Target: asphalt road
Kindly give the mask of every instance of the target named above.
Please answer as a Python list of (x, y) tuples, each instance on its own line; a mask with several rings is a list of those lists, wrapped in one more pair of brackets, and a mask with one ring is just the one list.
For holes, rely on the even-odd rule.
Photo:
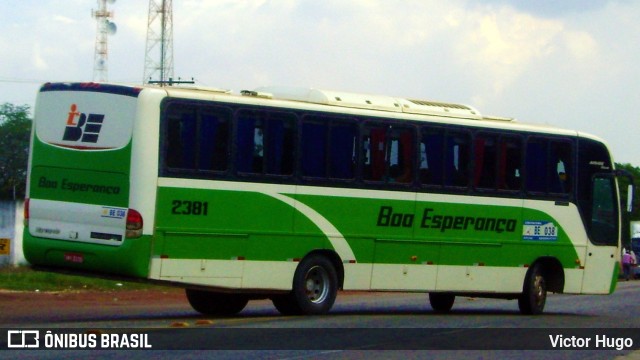
[[(639, 327), (640, 309), (640, 281), (620, 282), (615, 293), (609, 296), (550, 295), (543, 316), (522, 316), (515, 301), (458, 297), (451, 313), (443, 315), (434, 313), (428, 304), (428, 295), (417, 293), (340, 293), (333, 309), (328, 315), (315, 317), (285, 317), (279, 315), (268, 300), (250, 302), (239, 316), (231, 318), (209, 318), (195, 313), (180, 295), (169, 294), (164, 302), (162, 297), (148, 298), (108, 301), (111, 297), (83, 302), (76, 299), (74, 305), (66, 308), (64, 317), (59, 312), (33, 308), (31, 313), (21, 305), (29, 302), (16, 300), (15, 316), (0, 317), (6, 329), (37, 329), (80, 334), (93, 334), (99, 340), (103, 334), (125, 334), (131, 344), (131, 335), (145, 335), (151, 349), (128, 351), (119, 350), (99, 351), (100, 358), (200, 358), (208, 355), (217, 358), (288, 358), (297, 359), (316, 358), (331, 359), (354, 358), (485, 358), (520, 359), (525, 358), (611, 359), (621, 356), (637, 358), (636, 349), (640, 349), (640, 331), (626, 330)], [(90, 351), (46, 350), (29, 351), (12, 349), (0, 351), (1, 358), (84, 358)], [(596, 336), (607, 336), (596, 350)], [(0, 345), (6, 349), (6, 335), (0, 334)], [(548, 350), (554, 340), (557, 349)], [(628, 348), (629, 341), (633, 342), (633, 348)]]

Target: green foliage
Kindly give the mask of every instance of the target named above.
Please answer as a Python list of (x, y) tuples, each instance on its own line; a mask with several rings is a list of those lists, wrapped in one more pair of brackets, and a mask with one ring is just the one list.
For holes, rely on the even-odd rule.
[(8, 199), (23, 198), (25, 193), (29, 145), (29, 141), (32, 123), (29, 113), (29, 105), (18, 106), (7, 103), (0, 106), (0, 198)]
[[(620, 169), (628, 171), (634, 179), (634, 191), (635, 195), (633, 203), (633, 211), (630, 215), (630, 220), (635, 221), (640, 220), (640, 167), (636, 167), (630, 164), (620, 164), (616, 163), (616, 169)], [(629, 184), (629, 180), (625, 177), (618, 177), (619, 182), (621, 197), (621, 201), (624, 208), (626, 208), (627, 200), (627, 189)]]
[(624, 210), (622, 213), (622, 246), (628, 248), (630, 247), (630, 221), (636, 221), (640, 220), (640, 168), (627, 163), (623, 164), (615, 163), (616, 169), (625, 170), (629, 172), (632, 175), (634, 183), (634, 190), (633, 211), (630, 213), (626, 212), (629, 181), (626, 177), (618, 177), (621, 201), (621, 206)]

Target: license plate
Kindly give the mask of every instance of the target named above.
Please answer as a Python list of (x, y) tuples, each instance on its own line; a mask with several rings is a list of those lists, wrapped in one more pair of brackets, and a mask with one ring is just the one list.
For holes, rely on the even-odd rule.
[(84, 255), (80, 253), (65, 253), (64, 256), (64, 260), (68, 262), (77, 263), (83, 263), (84, 261)]

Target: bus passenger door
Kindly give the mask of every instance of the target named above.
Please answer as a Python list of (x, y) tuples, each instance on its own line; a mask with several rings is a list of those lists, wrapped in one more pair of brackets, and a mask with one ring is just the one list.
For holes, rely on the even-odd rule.
[(584, 267), (585, 267), (582, 288), (582, 293), (606, 294), (612, 292), (615, 287), (618, 262), (620, 257), (619, 250), (619, 235), (620, 237), (618, 206), (614, 175), (606, 174), (604, 175), (595, 175), (592, 181), (592, 194), (590, 214), (587, 226), (589, 237)]

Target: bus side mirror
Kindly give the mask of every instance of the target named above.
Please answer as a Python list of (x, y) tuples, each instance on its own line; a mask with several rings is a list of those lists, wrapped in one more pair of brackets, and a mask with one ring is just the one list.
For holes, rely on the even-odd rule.
[(619, 170), (615, 170), (615, 176), (622, 177), (626, 177), (629, 181), (627, 196), (627, 212), (631, 213), (633, 211), (634, 189), (635, 188), (634, 184), (634, 180), (633, 176), (630, 172), (623, 169), (617, 169)]

